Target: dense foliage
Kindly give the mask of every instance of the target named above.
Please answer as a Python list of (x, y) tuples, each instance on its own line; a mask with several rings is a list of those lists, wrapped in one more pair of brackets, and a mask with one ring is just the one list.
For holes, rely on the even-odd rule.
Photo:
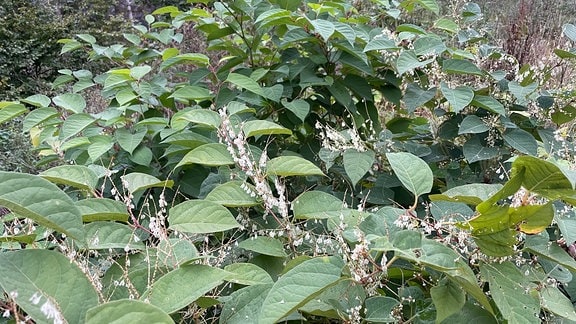
[[(266, 0), (252, 2), (241, 0), (194, 5), (186, 12), (172, 6), (159, 8), (119, 44), (103, 45), (89, 33), (62, 40), (62, 53), (88, 52), (91, 60), (114, 66), (100, 75), (80, 68), (61, 69), (52, 86), (57, 95), (36, 94), (16, 102), (0, 102), (0, 122), (23, 116), (23, 127), (46, 161), (59, 160), (68, 162), (35, 175), (0, 171), (0, 205), (6, 207), (0, 257), (0, 286), (4, 294), (0, 304), (6, 317), (56, 323), (91, 323), (148, 321), (161, 323), (201, 321), (229, 323), (299, 321), (483, 323), (506, 322), (575, 321), (576, 225), (574, 215), (576, 177), (572, 131), (574, 124), (574, 91), (568, 83), (552, 89), (548, 86), (557, 76), (554, 66), (527, 66), (490, 43), (477, 29), (483, 21), (480, 6), (470, 2), (443, 15), (435, 0), (380, 1), (361, 14), (349, 0), (331, 2)], [(207, 39), (206, 53), (186, 52), (186, 34), (191, 25)], [(576, 58), (573, 48), (555, 49), (556, 56), (567, 61)], [(565, 24), (564, 35), (576, 42), (576, 26)], [(431, 23), (412, 24), (413, 17), (433, 17)]]

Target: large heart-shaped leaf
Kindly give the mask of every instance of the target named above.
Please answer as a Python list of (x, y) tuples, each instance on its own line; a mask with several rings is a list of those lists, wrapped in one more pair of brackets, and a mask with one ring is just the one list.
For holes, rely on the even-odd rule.
[(220, 269), (204, 265), (192, 264), (194, 265), (184, 265), (168, 273), (157, 280), (143, 295), (141, 299), (146, 301), (167, 313), (172, 313), (186, 306), (195, 301), (209, 291), (223, 283), (226, 278), (230, 276), (230, 273)]
[(149, 323), (164, 324), (170, 324), (174, 322), (170, 316), (159, 308), (151, 304), (136, 300), (123, 299), (115, 301), (108, 302), (90, 309), (86, 315), (86, 324), (101, 324), (101, 323), (116, 324), (135, 323), (144, 320)]
[(41, 225), (51, 229), (56, 230), (82, 242), (84, 238), (81, 215), (71, 198), (52, 183), (38, 176), (32, 175), (0, 171), (0, 205), (4, 206), (21, 216), (29, 218)]
[(94, 288), (86, 276), (78, 267), (62, 254), (51, 250), (35, 250), (31, 249), (0, 253), (0, 287), (29, 315), (38, 323), (84, 323), (86, 311), (98, 304), (98, 297)]
[(397, 153), (387, 153), (386, 155), (391, 167), (398, 178), (406, 188), (416, 196), (422, 195), (431, 191), (433, 183), (433, 174), (428, 164), (418, 157), (410, 153), (402, 152)]
[(183, 232), (194, 233), (211, 233), (223, 231), (239, 227), (240, 225), (229, 210), (221, 205), (210, 201), (202, 200), (189, 200), (172, 207), (169, 211), (169, 220), (170, 228)]

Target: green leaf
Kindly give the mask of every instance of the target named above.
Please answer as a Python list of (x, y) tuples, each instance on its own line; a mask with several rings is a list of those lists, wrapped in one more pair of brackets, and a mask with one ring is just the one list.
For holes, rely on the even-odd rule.
[(82, 40), (90, 44), (94, 44), (97, 41), (95, 37), (89, 34), (76, 34), (76, 38), (77, 37)]
[(310, 20), (310, 22), (316, 32), (321, 36), (325, 43), (326, 42), (327, 42), (334, 33), (336, 29), (333, 23), (329, 21), (321, 19), (316, 19), (314, 20)]
[(368, 171), (372, 169), (372, 166), (375, 160), (375, 153), (371, 150), (363, 152), (360, 152), (356, 150), (351, 149), (344, 151), (343, 158), (343, 162), (346, 173), (352, 182), (354, 186), (361, 180)]
[(178, 55), (167, 58), (160, 66), (160, 71), (162, 71), (173, 66), (177, 64), (182, 64), (184, 63), (189, 64), (193, 64), (199, 66), (206, 66), (210, 64), (209, 59), (206, 55), (198, 53), (188, 53), (184, 54)]
[(413, 50), (405, 50), (400, 53), (396, 62), (396, 68), (399, 74), (401, 75), (409, 71), (425, 66), (435, 60), (433, 58), (421, 61), (420, 61)]
[(242, 181), (229, 181), (216, 187), (206, 195), (205, 200), (217, 203), (227, 207), (249, 207), (258, 205), (261, 203), (256, 199), (255, 194), (250, 194), (247, 192), (253, 193), (257, 192), (253, 186)]
[(98, 177), (93, 170), (85, 166), (77, 165), (64, 165), (51, 168), (40, 173), (40, 176), (54, 183), (70, 186), (91, 192), (95, 189), (98, 182)]
[(555, 111), (551, 113), (551, 120), (555, 123), (559, 125), (561, 125), (570, 122), (576, 118), (576, 107), (574, 107), (570, 105), (566, 105), (553, 110)]
[(564, 59), (572, 59), (576, 58), (576, 53), (574, 53), (574, 50), (568, 51), (560, 49), (554, 49), (554, 52), (559, 58)]
[(98, 162), (101, 156), (107, 153), (111, 149), (113, 148), (114, 144), (113, 140), (110, 136), (102, 135), (96, 135), (98, 136), (93, 136), (89, 138), (91, 144), (89, 146), (87, 150), (91, 160), (94, 162)]
[(524, 275), (517, 269), (515, 265), (509, 262), (500, 263), (481, 264), (480, 267), (482, 275), (489, 283), (490, 291), (495, 303), (500, 311), (504, 319), (511, 323), (539, 323), (540, 303), (537, 297), (530, 293), (530, 290), (535, 288), (531, 284), (527, 282)]
[(44, 95), (40, 94), (35, 94), (37, 95), (33, 95), (21, 100), (23, 102), (32, 105), (36, 107), (47, 107), (51, 104), (51, 99), (48, 97)]
[(191, 261), (201, 258), (197, 249), (192, 241), (185, 238), (172, 238), (165, 240), (161, 240), (157, 247), (157, 258), (163, 264), (171, 268), (176, 268)]
[(576, 218), (572, 217), (556, 217), (556, 221), (559, 229), (566, 242), (576, 242)]
[(459, 128), (458, 133), (459, 135), (472, 133), (473, 134), (488, 132), (490, 128), (486, 124), (481, 118), (475, 115), (468, 115), (462, 121)]
[(276, 257), (286, 257), (287, 255), (284, 249), (283, 243), (280, 240), (269, 237), (263, 236), (259, 236), (255, 238), (250, 238), (243, 241), (238, 244), (239, 247), (248, 250), (261, 254), (268, 255)]
[(246, 138), (253, 136), (280, 134), (292, 135), (292, 131), (273, 122), (265, 120), (252, 120), (244, 123), (242, 128)]
[(172, 207), (169, 211), (169, 220), (170, 228), (179, 231), (190, 233), (212, 233), (224, 231), (235, 228), (240, 227), (240, 225), (228, 209), (219, 204), (210, 201), (200, 200), (189, 200)]
[(436, 35), (431, 35), (427, 36), (420, 37), (415, 40), (413, 44), (415, 53), (418, 56), (425, 56), (433, 54), (439, 55), (447, 49), (446, 45), (442, 39)]
[(538, 82), (534, 82), (526, 86), (521, 86), (518, 82), (512, 81), (508, 83), (508, 87), (510, 91), (516, 99), (517, 104), (522, 105), (527, 105), (531, 95), (534, 94), (538, 87)]
[[(194, 132), (184, 131), (170, 136), (160, 143), (165, 145), (165, 143), (178, 145), (190, 148), (191, 149), (201, 146), (201, 145), (210, 143), (213, 141), (207, 137)], [(175, 128), (174, 125), (171, 127)]]
[[(27, 114), (24, 119), (23, 124), (23, 131), (26, 132), (30, 131), (31, 128), (36, 126), (42, 123), (59, 115), (58, 111), (54, 108), (50, 107), (44, 107), (42, 108), (34, 109)], [(2, 113), (0, 109), (0, 114)]]
[(192, 264), (194, 265), (183, 265), (159, 278), (143, 295), (140, 299), (150, 303), (152, 305), (156, 306), (166, 313), (173, 313), (195, 301), (211, 290), (222, 284), (223, 282), (230, 274), (224, 270), (204, 265)]
[(160, 188), (164, 188), (166, 187), (171, 188), (173, 184), (173, 180), (168, 180), (162, 181), (151, 175), (137, 172), (133, 172), (125, 175), (121, 177), (123, 183), (125, 188), (132, 194), (140, 190), (144, 190), (150, 188), (156, 187)]
[(387, 153), (386, 156), (392, 169), (405, 188), (412, 192), (417, 197), (423, 194), (428, 193), (431, 191), (433, 183), (433, 176), (432, 171), (428, 165), (428, 164), (418, 157), (410, 153), (401, 152), (399, 153)]
[(516, 207), (510, 209), (510, 216), (511, 222), (518, 225), (520, 231), (527, 234), (536, 234), (545, 230), (552, 223), (554, 216), (554, 208), (551, 202), (546, 203), (548, 204), (540, 205), (529, 205)]
[(562, 30), (564, 35), (566, 35), (571, 41), (576, 42), (576, 26), (572, 24), (564, 24)]
[(177, 15), (181, 13), (181, 12), (177, 7), (173, 6), (165, 6), (160, 8), (159, 8), (152, 12), (152, 15), (156, 15), (169, 14)]
[(452, 315), (450, 317), (446, 318), (443, 324), (458, 323), (472, 323), (493, 324), (497, 324), (498, 322), (493, 315), (486, 310), (476, 305), (471, 302), (467, 302), (464, 306), (460, 312)]
[(506, 112), (504, 106), (497, 100), (490, 96), (487, 96), (475, 95), (474, 99), (471, 104), (478, 107), (482, 108), (497, 114), (504, 116), (506, 115)]
[(267, 167), (266, 171), (268, 175), (287, 176), (305, 176), (320, 175), (324, 176), (323, 172), (313, 163), (303, 158), (296, 156), (281, 156), (272, 159), (267, 162)]
[(513, 171), (513, 175), (524, 170), (525, 174), (523, 178), (523, 185), (527, 190), (541, 194), (552, 199), (556, 199), (562, 197), (564, 193), (563, 189), (568, 189), (570, 192), (573, 188), (573, 184), (559, 167), (552, 163), (535, 157), (527, 156), (520, 156), (512, 163)]
[(153, 153), (150, 148), (146, 146), (142, 146), (137, 148), (129, 158), (131, 161), (137, 164), (145, 166), (150, 166), (151, 163), (153, 159)]
[(190, 164), (198, 164), (208, 166), (217, 166), (230, 165), (235, 163), (232, 157), (228, 151), (225, 144), (217, 143), (209, 143), (197, 147), (185, 155), (175, 168), (185, 165)]
[(471, 205), (478, 205), (492, 196), (502, 188), (502, 184), (490, 184), (476, 183), (474, 184), (469, 184), (456, 187), (450, 189), (446, 191), (440, 195), (430, 195), (429, 197), (432, 201), (441, 200), (451, 201), (458, 202), (462, 202)]
[(484, 74), (475, 64), (467, 60), (459, 59), (447, 59), (442, 62), (442, 71), (449, 74), (462, 74), (469, 75), (467, 74), (474, 75), (483, 76)]
[(49, 250), (27, 249), (23, 250), (0, 253), (0, 286), (36, 323), (84, 323), (86, 311), (98, 304), (98, 295), (86, 276), (77, 266), (61, 253)]
[(389, 323), (397, 321), (392, 315), (393, 309), (399, 305), (399, 301), (393, 298), (381, 296), (377, 296), (366, 299), (365, 304), (365, 320), (372, 323)]
[(458, 24), (451, 19), (445, 18), (441, 18), (437, 20), (436, 20), (433, 27), (443, 30), (447, 31), (454, 34), (458, 32), (459, 28)]
[(76, 206), (82, 216), (83, 222), (104, 221), (115, 221), (126, 222), (129, 216), (125, 204), (116, 200), (105, 198), (88, 198), (76, 202)]
[(516, 252), (514, 246), (518, 243), (516, 238), (517, 232), (513, 229), (508, 228), (497, 232), (473, 236), (474, 241), (483, 253), (489, 256), (496, 257), (503, 257), (512, 255)]
[(442, 82), (441, 85), (441, 91), (444, 96), (451, 106), (454, 112), (458, 113), (471, 103), (474, 98), (474, 93), (472, 88), (465, 86), (461, 86), (454, 89), (450, 88), (446, 83)]
[(457, 262), (459, 259), (459, 255), (455, 251), (443, 244), (431, 239), (422, 238), (421, 254), (418, 259), (418, 262), (422, 263), (430, 267), (440, 271), (443, 271), (457, 268), (458, 266)]
[(499, 149), (496, 147), (486, 147), (482, 145), (478, 137), (473, 137), (464, 144), (463, 148), (463, 152), (464, 156), (469, 163), (473, 163), (479, 161), (491, 159), (497, 157), (499, 153)]
[(436, 96), (436, 88), (425, 90), (421, 88), (417, 85), (413, 83), (409, 83), (404, 94), (404, 102), (407, 108), (409, 113), (413, 113), (416, 109), (422, 106), (431, 100)]
[(61, 141), (65, 141), (72, 137), (76, 136), (85, 129), (92, 124), (97, 121), (91, 116), (87, 114), (83, 113), (78, 113), (70, 116), (63, 122), (61, 130), (59, 137)]
[(72, 199), (55, 185), (40, 177), (32, 175), (0, 171), (0, 206), (4, 206), (21, 216), (31, 219), (40, 225), (50, 228), (65, 234), (81, 242), (84, 242), (84, 234), (82, 223), (81, 216)]
[(340, 279), (341, 273), (345, 263), (338, 257), (332, 256), (330, 257), (320, 257), (304, 261), (287, 272), (276, 281), (264, 300), (262, 304), (261, 311), (258, 317), (258, 323), (273, 323), (279, 320), (306, 303), (309, 300)]
[(170, 316), (157, 307), (141, 301), (129, 299), (123, 299), (121, 300), (111, 301), (89, 309), (86, 315), (86, 324), (97, 324), (106, 323), (113, 324), (136, 323), (144, 320), (149, 323), (162, 324), (170, 324), (174, 322)]
[(130, 68), (130, 76), (136, 80), (140, 80), (141, 79), (151, 71), (152, 69), (150, 66), (146, 65), (142, 66), (137, 66)]
[(303, 306), (299, 307), (299, 312), (327, 318), (342, 319), (341, 315), (348, 309), (355, 307), (359, 309), (363, 306), (366, 299), (366, 293), (363, 286), (351, 280), (339, 280), (338, 282), (324, 290), (324, 291), (309, 301)]
[(459, 286), (463, 289), (488, 311), (489, 311), (488, 315), (493, 318), (494, 311), (492, 308), (491, 304), (483, 290), (478, 284), (477, 276), (475, 272), (468, 266), (467, 262), (462, 260), (458, 260), (456, 269), (453, 269), (444, 271), (450, 280), (454, 281)]
[(266, 298), (273, 285), (272, 283), (268, 284), (261, 284), (253, 285), (237, 290), (232, 293), (224, 304), (220, 318), (220, 322), (231, 324), (244, 324), (251, 321), (255, 321), (255, 317), (260, 313), (264, 299)]
[(364, 49), (364, 52), (374, 51), (387, 50), (393, 50), (400, 49), (398, 48), (393, 40), (385, 39), (373, 39), (368, 43)]
[(503, 139), (508, 145), (522, 153), (534, 156), (536, 156), (538, 148), (538, 144), (536, 140), (533, 135), (519, 128), (514, 128), (503, 133)]
[(341, 35), (341, 37), (344, 37), (351, 46), (354, 46), (355, 42), (357, 36), (355, 30), (348, 24), (340, 22), (333, 22), (334, 25), (337, 33)]
[(272, 284), (273, 282), (272, 278), (265, 270), (258, 266), (250, 263), (234, 263), (225, 267), (224, 270), (232, 274), (227, 278), (227, 281), (239, 284), (246, 285), (251, 285)]
[(450, 316), (459, 312), (466, 302), (466, 295), (460, 286), (449, 280), (445, 279), (429, 290), (436, 309), (436, 323), (441, 322)]
[(55, 103), (54, 104), (62, 108), (75, 113), (81, 113), (86, 107), (86, 102), (82, 96), (78, 94), (66, 93), (68, 94), (63, 94), (55, 97), (51, 100)]
[(210, 90), (206, 88), (197, 86), (191, 86), (187, 85), (178, 89), (168, 97), (178, 100), (190, 101), (191, 100), (198, 101), (209, 100), (214, 97), (210, 92)]
[(290, 111), (295, 114), (295, 116), (301, 120), (303, 122), (304, 122), (310, 111), (310, 106), (308, 102), (304, 100), (300, 99), (295, 99), (289, 103), (286, 99), (282, 99), (281, 104)]
[(84, 137), (75, 137), (63, 143), (60, 147), (60, 149), (64, 152), (70, 149), (83, 146), (86, 147), (90, 145), (90, 141), (88, 138)]
[(236, 73), (230, 73), (228, 76), (226, 81), (231, 83), (240, 88), (245, 89), (258, 95), (265, 97), (264, 91), (260, 85), (254, 80), (244, 75)]
[(297, 219), (325, 219), (340, 216), (342, 212), (346, 210), (344, 202), (340, 199), (330, 194), (320, 191), (307, 191), (298, 196), (292, 203), (292, 208), (294, 212), (294, 217)]
[(61, 39), (57, 41), (59, 42), (57, 43), (62, 43), (64, 44), (62, 47), (60, 54), (62, 54), (73, 51), (79, 48), (83, 48), (83, 44), (77, 41), (70, 39)]
[(422, 7), (436, 14), (437, 16), (439, 13), (439, 6), (436, 0), (416, 0)]
[(291, 13), (290, 11), (283, 9), (275, 8), (264, 12), (259, 15), (254, 22), (254, 24), (259, 24), (258, 30), (272, 24), (276, 25), (275, 21), (276, 22), (281, 21), (286, 18), (290, 17)]
[(0, 242), (15, 242), (27, 244), (33, 244), (36, 239), (37, 234), (31, 234), (29, 235), (6, 235), (0, 236)]
[(535, 254), (540, 258), (546, 259), (563, 266), (573, 272), (576, 271), (576, 260), (555, 242), (551, 242), (547, 239), (545, 239), (547, 236), (545, 231), (539, 235), (528, 236), (525, 243), (524, 251)]
[(131, 156), (134, 151), (140, 144), (146, 135), (147, 131), (144, 127), (134, 133), (132, 133), (129, 129), (125, 128), (120, 128), (115, 131), (114, 136), (121, 148), (128, 152)]
[(171, 121), (173, 126), (177, 125), (177, 128), (182, 128), (179, 123), (182, 121), (186, 121), (186, 123), (182, 123), (182, 125), (189, 123), (189, 122), (209, 128), (215, 129), (219, 127), (221, 123), (221, 119), (218, 113), (211, 110), (205, 109), (191, 109), (193, 110), (181, 111), (183, 113), (176, 115), (174, 115)]
[(0, 102), (0, 124), (5, 122), (11, 120), (16, 117), (27, 112), (29, 110), (24, 106), (25, 105), (8, 102)]
[(576, 313), (574, 307), (572, 303), (557, 287), (551, 286), (544, 286), (540, 291), (540, 298), (542, 307), (550, 312), (567, 319), (571, 321), (576, 321)]
[(106, 221), (97, 221), (85, 225), (86, 239), (88, 243), (88, 249), (95, 250), (122, 249), (126, 251), (133, 250), (141, 250), (145, 249), (145, 246), (140, 238), (134, 233), (134, 229), (126, 225), (118, 223)]

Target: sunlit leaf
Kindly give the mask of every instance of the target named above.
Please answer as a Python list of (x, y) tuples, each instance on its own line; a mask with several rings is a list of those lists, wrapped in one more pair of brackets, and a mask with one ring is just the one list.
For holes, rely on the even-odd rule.
[(199, 146), (187, 153), (178, 164), (175, 168), (188, 164), (197, 164), (209, 166), (215, 166), (230, 165), (235, 163), (227, 148), (225, 144), (217, 143), (210, 143)]
[(387, 153), (386, 155), (391, 167), (398, 178), (404, 186), (407, 189), (416, 196), (431, 192), (433, 181), (433, 174), (428, 164), (418, 157), (410, 153), (402, 152), (397, 153)]
[(219, 232), (239, 227), (240, 225), (229, 210), (221, 205), (210, 201), (200, 200), (189, 200), (172, 207), (169, 211), (169, 220), (170, 228), (179, 231), (191, 233), (212, 233)]
[(113, 301), (102, 304), (88, 310), (86, 317), (86, 324), (99, 324), (103, 323), (116, 324), (133, 323), (141, 321), (144, 319), (149, 323), (164, 324), (169, 324), (174, 323), (171, 317), (156, 306), (141, 301), (130, 299), (123, 299), (121, 300)]
[(150, 188), (155, 187), (163, 188), (166, 187), (171, 188), (173, 184), (173, 180), (168, 180), (162, 181), (151, 175), (137, 172), (133, 172), (122, 176), (122, 180), (124, 184), (126, 189), (131, 193)]

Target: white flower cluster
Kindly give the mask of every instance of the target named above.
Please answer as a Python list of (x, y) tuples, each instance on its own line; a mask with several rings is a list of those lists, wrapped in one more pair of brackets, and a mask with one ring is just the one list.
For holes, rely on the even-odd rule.
[(285, 197), (285, 184), (280, 180), (275, 178), (275, 186), (278, 197), (275, 196), (268, 182), (265, 170), (267, 161), (267, 154), (263, 152), (258, 162), (256, 162), (253, 155), (250, 151), (248, 142), (241, 130), (236, 131), (233, 126), (227, 113), (226, 106), (218, 111), (222, 121), (218, 134), (220, 141), (227, 145), (227, 149), (235, 163), (254, 183), (255, 193), (246, 185), (242, 187), (246, 192), (253, 196), (258, 196), (263, 200), (267, 213), (275, 214), (275, 210), (284, 219), (288, 217), (288, 204)]
[[(52, 319), (54, 324), (62, 324), (66, 322), (61, 312), (56, 305), (52, 302), (50, 298), (47, 298), (40, 308), (41, 312), (45, 315), (48, 320)], [(35, 305), (39, 304), (43, 296), (40, 292), (36, 292), (30, 297), (29, 301)]]
[(341, 132), (327, 125), (324, 125), (317, 121), (315, 127), (319, 132), (320, 139), (322, 143), (322, 147), (326, 148), (333, 152), (343, 152), (348, 149), (353, 149), (362, 152), (366, 151), (366, 147), (357, 130), (353, 128), (350, 128), (346, 130)]

